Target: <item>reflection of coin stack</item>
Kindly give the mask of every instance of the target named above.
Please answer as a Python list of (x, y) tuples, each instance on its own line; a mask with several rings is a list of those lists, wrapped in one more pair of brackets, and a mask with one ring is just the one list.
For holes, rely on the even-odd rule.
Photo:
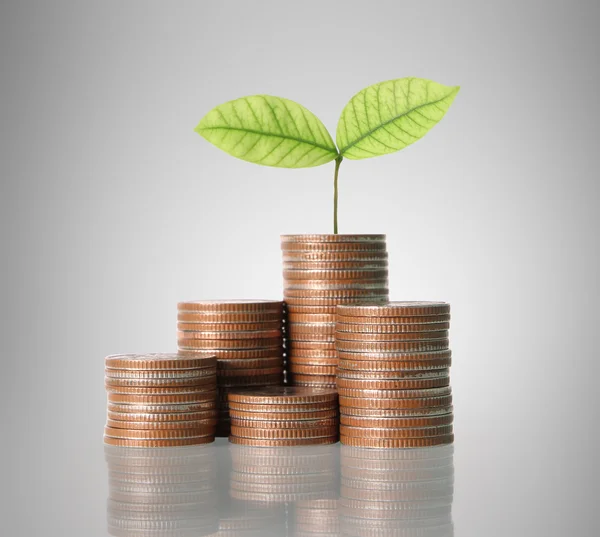
[(242, 387), (262, 387), (282, 384), (283, 378), (283, 303), (279, 301), (253, 300), (233, 300), (231, 301), (201, 301), (178, 303), (178, 346), (180, 354), (188, 354), (207, 351), (217, 356), (217, 381), (219, 392), (219, 425), (217, 431), (217, 436), (228, 436), (230, 424), (226, 398), (229, 390)]
[(159, 354), (137, 355), (128, 354), (108, 356), (105, 360), (105, 384), (108, 395), (108, 412), (104, 439), (107, 444), (132, 447), (161, 447), (208, 443), (214, 440), (217, 419), (216, 404), (216, 360), (214, 356), (197, 356), (188, 358), (173, 354)]
[(230, 442), (243, 445), (263, 447), (329, 444), (337, 442), (339, 421), (338, 413), (337, 392), (333, 389), (282, 386), (254, 390), (229, 392), (229, 404), (231, 415), (231, 431)]
[(218, 516), (214, 491), (216, 478), (215, 465), (215, 454), (213, 446), (191, 446), (183, 448), (133, 449), (104, 446), (109, 474), (109, 496), (107, 508), (108, 529), (110, 534), (121, 537), (140, 537), (144, 536), (179, 537), (211, 535), (218, 529)]
[(286, 341), (288, 381), (294, 385), (334, 387), (337, 361), (335, 345), (335, 306), (339, 304), (388, 301), (388, 267), (385, 235), (283, 235), (280, 240), (283, 253), (284, 299), (287, 305)]
[(334, 498), (329, 499), (305, 500), (296, 502), (294, 512), (294, 517), (295, 537), (336, 537), (340, 536), (339, 529), (338, 500)]
[(406, 537), (453, 537), (453, 527), (451, 514), (453, 494), (453, 446), (448, 445), (414, 450), (375, 450), (341, 446), (340, 526), (342, 535), (357, 537), (367, 537), (399, 535)]
[(230, 445), (232, 456), (232, 469), (230, 483), (230, 495), (236, 499), (263, 504), (282, 503), (337, 497), (337, 462), (337, 446), (301, 446), (261, 448), (234, 445)]
[(422, 447), (451, 443), (453, 439), (452, 397), (449, 382), (450, 351), (448, 347), (449, 305), (444, 303), (408, 302), (394, 302), (383, 305), (338, 306), (336, 343), (339, 354), (338, 385), (341, 418), (340, 437), (342, 443), (359, 447), (390, 448)]

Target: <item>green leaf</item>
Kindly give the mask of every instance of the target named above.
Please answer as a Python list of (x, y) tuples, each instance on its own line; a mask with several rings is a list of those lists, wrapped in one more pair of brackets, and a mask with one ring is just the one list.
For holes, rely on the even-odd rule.
[(451, 87), (445, 86), (432, 81), (409, 77), (380, 83), (365, 88), (351, 99), (342, 112), (337, 128), (336, 138), (338, 147), (342, 156), (351, 159), (363, 159), (391, 153), (400, 150), (421, 138), (442, 119), (459, 90), (459, 86)]
[(231, 155), (244, 160), (262, 165), (289, 168), (297, 168), (317, 166), (334, 160), (338, 155), (334, 142), (322, 122), (306, 108), (290, 100), (266, 95), (254, 95), (227, 102), (214, 108), (201, 120), (195, 130), (208, 141)]

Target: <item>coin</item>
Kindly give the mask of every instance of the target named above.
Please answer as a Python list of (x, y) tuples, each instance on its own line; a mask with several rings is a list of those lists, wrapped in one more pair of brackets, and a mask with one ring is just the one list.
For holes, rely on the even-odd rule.
[[(312, 291), (328, 291), (337, 294), (341, 291), (350, 290), (357, 291), (368, 291), (372, 294), (385, 294), (389, 292), (387, 278), (380, 278), (376, 279), (358, 279), (354, 280), (350, 279), (342, 280), (284, 280), (284, 296), (312, 296)], [(298, 295), (299, 292), (307, 293)]]
[(220, 376), (233, 374), (233, 371), (240, 370), (255, 370), (262, 369), (281, 368), (283, 365), (283, 358), (279, 356), (274, 357), (251, 359), (231, 359), (223, 360), (219, 359), (217, 363), (217, 371)]
[(292, 355), (298, 350), (313, 350), (334, 351), (336, 350), (336, 346), (335, 342), (325, 341), (307, 341), (288, 340), (286, 343), (286, 348), (292, 351)]
[(238, 368), (234, 369), (225, 369), (219, 370), (219, 379), (226, 379), (230, 377), (240, 377), (238, 378), (255, 377), (259, 376), (262, 377), (272, 375), (282, 375), (283, 371), (283, 364), (280, 360), (277, 366), (273, 367), (260, 367), (242, 369)]
[[(284, 284), (284, 294), (286, 303), (302, 305), (313, 305), (317, 300), (330, 299), (329, 304), (325, 302), (320, 302), (324, 305), (338, 305), (345, 298), (347, 303), (355, 303), (357, 298), (361, 298), (365, 299), (365, 303), (369, 303), (381, 296), (382, 304), (389, 293), (388, 287), (385, 281), (371, 281), (355, 284), (359, 287), (348, 287), (341, 283), (337, 284), (333, 284), (329, 281), (324, 281), (322, 284), (317, 281), (313, 286), (304, 287), (300, 284)], [(294, 299), (304, 299), (303, 302), (294, 301)], [(331, 300), (336, 298), (337, 302)]]
[[(294, 314), (299, 314), (304, 315), (308, 314), (327, 315), (332, 315), (332, 319), (335, 319), (337, 305), (324, 306), (320, 305), (310, 306), (312, 305), (297, 305), (287, 302), (286, 298), (286, 305), (288, 313), (288, 322), (289, 320), (289, 315)], [(289, 322), (295, 322), (294, 320)]]
[(340, 434), (347, 437), (368, 438), (412, 438), (433, 437), (451, 434), (453, 430), (453, 425), (447, 425), (419, 428), (385, 428), (363, 427), (350, 426), (346, 425), (340, 425)]
[(335, 315), (329, 314), (304, 314), (288, 313), (287, 318), (288, 322), (293, 323), (308, 323), (310, 324), (315, 323), (319, 324), (320, 323), (332, 324), (335, 325)]
[(395, 370), (373, 371), (368, 371), (341, 369), (338, 368), (337, 375), (339, 380), (352, 380), (353, 382), (362, 381), (368, 382), (380, 380), (380, 381), (399, 380), (428, 380), (449, 379), (449, 369), (425, 370), (426, 371), (416, 370)]
[(299, 336), (309, 334), (313, 334), (321, 336), (327, 336), (334, 339), (335, 333), (335, 323), (290, 323), (287, 328), (286, 335), (289, 338), (293, 336)]
[(441, 330), (437, 331), (410, 332), (396, 333), (370, 333), (352, 332), (336, 331), (335, 336), (337, 340), (352, 341), (379, 342), (390, 341), (390, 342), (399, 341), (419, 341), (433, 339), (447, 339), (449, 335), (448, 330)]
[(450, 382), (449, 376), (429, 379), (413, 379), (409, 378), (395, 379), (349, 379), (338, 377), (337, 382), (338, 391), (346, 389), (371, 390), (418, 390), (435, 388), (448, 386)]
[(117, 438), (140, 439), (146, 439), (155, 440), (162, 439), (185, 438), (204, 436), (208, 436), (214, 433), (214, 426), (197, 426), (192, 429), (154, 430), (124, 429), (109, 427), (105, 427), (104, 432), (107, 437)]
[(358, 341), (336, 340), (336, 346), (337, 350), (357, 353), (363, 352), (368, 353), (389, 352), (391, 353), (404, 352), (416, 353), (414, 352), (424, 352), (440, 350), (447, 350), (449, 345), (449, 341), (446, 337), (439, 339), (434, 339), (419, 341), (398, 341), (366, 342)]
[(110, 428), (125, 429), (156, 430), (190, 429), (196, 429), (205, 427), (216, 426), (218, 421), (216, 417), (201, 420), (183, 421), (173, 421), (169, 422), (165, 421), (158, 422), (154, 421), (149, 422), (135, 421), (107, 420), (106, 426)]
[(285, 269), (283, 272), (284, 279), (289, 280), (302, 280), (300, 281), (313, 280), (333, 281), (348, 280), (355, 281), (384, 279), (388, 278), (388, 269), (375, 268), (377, 269), (338, 269), (330, 270), (308, 269), (299, 270), (295, 269)]
[(305, 375), (331, 375), (336, 376), (337, 366), (304, 365), (300, 365), (296, 363), (291, 363), (289, 369), (292, 373), (296, 374)]
[(109, 412), (129, 413), (138, 414), (174, 414), (196, 412), (202, 412), (216, 408), (216, 397), (207, 401), (182, 404), (147, 404), (113, 403), (109, 401), (107, 407)]
[[(205, 385), (209, 385), (215, 382), (216, 371), (210, 376), (192, 378), (172, 379), (144, 379), (136, 378), (130, 379), (105, 376), (105, 386), (110, 387), (128, 387), (140, 389), (168, 390), (170, 388), (179, 388)], [(130, 392), (119, 392), (122, 393), (132, 393)]]
[(131, 370), (173, 370), (192, 369), (211, 368), (216, 366), (216, 358), (214, 354), (208, 353), (192, 357), (183, 357), (177, 354), (161, 353), (155, 353), (151, 354), (130, 354), (112, 355), (105, 358), (105, 367), (108, 369)]
[(323, 359), (330, 358), (337, 359), (337, 352), (335, 349), (331, 350), (322, 350), (300, 349), (296, 349), (294, 353), (294, 357), (305, 358), (312, 358)]
[(207, 368), (195, 369), (169, 370), (131, 370), (105, 369), (105, 376), (111, 379), (116, 380), (130, 381), (131, 380), (142, 381), (150, 383), (155, 382), (159, 384), (163, 382), (180, 381), (188, 381), (193, 382), (197, 380), (201, 380), (215, 374), (215, 368), (211, 367), (205, 367)]
[(449, 322), (414, 324), (355, 324), (336, 322), (336, 331), (342, 333), (358, 333), (379, 335), (382, 334), (393, 334), (424, 333), (446, 331), (449, 329)]
[(184, 386), (161, 386), (157, 387), (147, 386), (114, 386), (105, 383), (105, 388), (108, 394), (114, 394), (147, 395), (147, 396), (156, 395), (167, 395), (194, 394), (210, 392), (216, 390), (216, 374), (211, 377), (207, 378), (207, 382), (200, 384)]
[(310, 332), (306, 333), (298, 333), (294, 327), (292, 330), (291, 326), (287, 338), (287, 342), (291, 343), (302, 342), (327, 342), (335, 344), (335, 337), (333, 334), (313, 333)]
[(232, 434), (229, 438), (229, 442), (241, 445), (263, 447), (274, 447), (297, 446), (305, 445), (328, 444), (338, 443), (338, 434), (327, 437), (317, 438), (305, 438), (283, 439), (258, 439), (237, 437)]
[[(356, 295), (354, 290), (340, 290), (336, 291), (328, 290), (329, 296), (322, 296), (322, 291), (316, 290), (312, 293), (308, 293), (304, 290), (296, 291), (290, 289), (290, 293), (285, 293), (285, 301), (290, 312), (293, 307), (326, 307), (331, 308), (336, 307), (341, 304), (372, 303), (374, 301), (387, 302), (389, 293), (389, 290), (370, 292), (360, 295)], [(316, 313), (325, 313), (325, 310), (318, 309)]]
[(386, 234), (303, 234), (293, 235), (281, 235), (281, 241), (287, 243), (287, 242), (294, 243), (334, 243), (357, 242), (365, 243), (370, 242), (386, 242)]
[(446, 369), (451, 366), (451, 358), (436, 359), (428, 360), (415, 360), (401, 361), (394, 357), (394, 359), (387, 361), (381, 358), (371, 360), (361, 354), (358, 359), (352, 359), (340, 358), (338, 364), (338, 370), (367, 371), (373, 372), (382, 371), (431, 371), (435, 370)]
[(370, 305), (340, 306), (337, 314), (347, 316), (369, 316), (386, 317), (409, 316), (426, 316), (446, 314), (450, 314), (450, 304), (443, 302), (411, 301), (398, 302), (390, 302), (385, 305)]
[(307, 358), (300, 356), (299, 357), (295, 351), (292, 358), (293, 359), (289, 361), (288, 368), (293, 365), (302, 366), (333, 366), (337, 368), (338, 359), (329, 357), (323, 358)]
[(238, 387), (261, 386), (277, 386), (281, 384), (282, 380), (282, 371), (279, 371), (275, 374), (248, 376), (230, 376), (218, 378), (217, 383), (220, 389), (223, 387), (231, 387), (233, 388)]
[(419, 330), (421, 325), (425, 325), (426, 327), (430, 324), (443, 323), (449, 323), (451, 318), (450, 314), (427, 315), (419, 316), (390, 316), (386, 317), (374, 316), (360, 316), (346, 315), (338, 311), (336, 306), (336, 320), (338, 324), (365, 325), (375, 325), (379, 326), (386, 325), (420, 325), (414, 327)]
[(452, 403), (452, 395), (436, 397), (412, 398), (380, 398), (352, 397), (340, 395), (339, 400), (340, 407), (366, 408), (389, 409), (410, 409), (436, 407), (449, 407)]
[(177, 329), (180, 331), (192, 331), (215, 332), (234, 332), (261, 331), (281, 330), (282, 326), (282, 321), (278, 319), (278, 320), (270, 322), (255, 323), (212, 323), (190, 322), (177, 322)]
[[(320, 402), (284, 403), (285, 404), (269, 403), (258, 403), (238, 402), (230, 400), (229, 405), (230, 410), (234, 410), (242, 412), (263, 413), (277, 414), (290, 412), (295, 413), (307, 413), (319, 411), (334, 410), (338, 410), (337, 398)], [(308, 388), (298, 388), (287, 386), (288, 389), (310, 389)], [(337, 394), (336, 390), (327, 390), (333, 391)]]
[(454, 417), (452, 413), (442, 415), (423, 417), (407, 417), (403, 418), (387, 417), (370, 417), (350, 416), (344, 415), (340, 416), (340, 423), (347, 426), (362, 428), (402, 429), (407, 428), (422, 428), (449, 425), (453, 423)]
[(237, 419), (242, 426), (245, 422), (256, 421), (261, 422), (270, 420), (276, 423), (289, 423), (291, 427), (297, 422), (321, 420), (332, 418), (337, 418), (339, 412), (337, 408), (334, 409), (299, 412), (253, 412), (231, 409), (229, 413), (232, 419)]
[[(254, 359), (271, 358), (276, 357), (283, 358), (283, 347), (279, 345), (275, 347), (252, 349), (244, 349), (240, 350), (230, 349), (221, 349), (214, 352), (218, 357), (218, 362), (220, 363), (225, 360)], [(206, 352), (197, 349), (195, 350), (181, 350), (180, 348), (179, 353), (183, 356), (192, 356), (198, 352)]]
[(327, 402), (333, 402), (337, 400), (337, 393), (335, 390), (323, 389), (314, 389), (285, 386), (279, 386), (250, 391), (240, 391), (229, 393), (229, 399), (230, 403), (269, 404), (288, 404), (292, 405)]
[(426, 447), (453, 443), (454, 439), (454, 434), (449, 434), (441, 436), (425, 438), (360, 438), (340, 436), (340, 442), (344, 444), (357, 447), (372, 448), (411, 448)]
[(146, 448), (170, 447), (203, 444), (214, 442), (214, 436), (205, 436), (189, 438), (164, 439), (152, 440), (134, 439), (116, 438), (105, 436), (103, 441), (107, 444), (114, 446)]
[(194, 330), (182, 331), (178, 331), (177, 334), (178, 339), (225, 340), (236, 340), (238, 341), (252, 339), (257, 339), (278, 338), (282, 337), (282, 329), (275, 329), (277, 330), (263, 331), (240, 331), (236, 332), (232, 331), (225, 331), (213, 332)]
[(283, 309), (275, 312), (234, 312), (230, 313), (224, 312), (203, 312), (199, 311), (189, 312), (185, 312), (179, 311), (177, 315), (178, 322), (186, 323), (201, 324), (238, 325), (270, 323), (276, 322), (278, 323), (282, 320), (283, 314)]
[(237, 313), (241, 312), (245, 313), (250, 312), (279, 312), (282, 308), (282, 301), (242, 299), (240, 300), (221, 300), (189, 301), (178, 303), (178, 311), (187, 311), (218, 312)]
[[(296, 430), (313, 429), (320, 429), (334, 427), (338, 427), (339, 421), (337, 416), (332, 418), (307, 420), (280, 420), (276, 421), (271, 419), (262, 421), (254, 419), (249, 420), (245, 419), (232, 418), (232, 426), (238, 427), (242, 429), (254, 428), (261, 429), (292, 429)], [(244, 436), (241, 433), (237, 436)]]
[(338, 387), (338, 393), (347, 397), (362, 397), (374, 399), (408, 399), (446, 396), (451, 394), (451, 388), (447, 386), (438, 388), (426, 389), (360, 389), (344, 388)]
[(212, 401), (216, 399), (216, 391), (206, 392), (184, 394), (164, 395), (136, 395), (108, 393), (107, 396), (109, 402), (113, 403), (137, 405), (172, 405), (181, 404), (181, 405)]
[(178, 340), (178, 345), (180, 349), (189, 349), (228, 350), (236, 350), (276, 348), (282, 345), (283, 341), (283, 337), (276, 337), (256, 339), (223, 340), (201, 339), (180, 338)]
[(141, 422), (149, 422), (158, 423), (163, 422), (168, 423), (178, 421), (188, 422), (189, 421), (210, 419), (217, 417), (217, 410), (208, 410), (197, 412), (165, 413), (137, 413), (123, 412), (107, 411), (107, 419), (112, 421)]
[(363, 408), (344, 406), (340, 406), (340, 416), (372, 417), (381, 418), (391, 418), (424, 417), (437, 416), (449, 414), (453, 412), (453, 408), (450, 404), (431, 407), (415, 408)]
[(286, 270), (354, 270), (377, 269), (387, 269), (389, 265), (386, 257), (382, 259), (371, 260), (337, 261), (284, 261), (283, 266), (284, 274)]

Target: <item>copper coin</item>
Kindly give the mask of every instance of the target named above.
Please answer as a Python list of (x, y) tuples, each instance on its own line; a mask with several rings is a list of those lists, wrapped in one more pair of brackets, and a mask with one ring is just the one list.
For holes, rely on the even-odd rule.
[(240, 378), (275, 375), (281, 375), (283, 372), (283, 364), (280, 359), (279, 362), (275, 367), (263, 367), (247, 368), (243, 369), (239, 368), (231, 369), (220, 369), (217, 376), (221, 379), (226, 379), (230, 377), (238, 377)]
[(105, 369), (105, 376), (114, 380), (121, 380), (126, 381), (135, 380), (149, 382), (155, 382), (160, 383), (164, 381), (189, 381), (193, 382), (197, 380), (201, 380), (215, 374), (215, 367), (207, 367), (199, 369), (169, 370), (152, 370), (148, 371), (109, 369)]
[(363, 325), (367, 324), (372, 325), (426, 325), (440, 323), (449, 323), (451, 318), (450, 314), (427, 315), (421, 316), (391, 316), (387, 317), (369, 316), (355, 316), (345, 315), (339, 312), (336, 306), (337, 322), (341, 324), (358, 324)]
[(247, 387), (254, 386), (258, 387), (269, 386), (277, 386), (281, 384), (283, 376), (281, 371), (275, 374), (248, 376), (237, 376), (219, 377), (217, 383), (220, 389), (223, 387), (229, 387), (233, 388), (238, 387)]
[(402, 418), (427, 417), (445, 415), (452, 413), (453, 409), (452, 404), (444, 406), (404, 409), (394, 408), (363, 408), (344, 406), (340, 406), (340, 415), (361, 417), (382, 418)]
[(281, 235), (281, 241), (287, 243), (287, 242), (296, 243), (344, 243), (348, 242), (352, 243), (357, 242), (363, 243), (380, 242), (386, 242), (386, 234), (301, 234), (295, 235), (291, 235)]
[(180, 302), (177, 306), (179, 311), (188, 311), (240, 313), (257, 312), (279, 312), (282, 308), (282, 301), (242, 299), (240, 300), (216, 300)]
[(420, 352), (399, 352), (395, 353), (383, 352), (366, 352), (362, 353), (352, 352), (338, 351), (339, 359), (363, 361), (388, 361), (411, 362), (409, 361), (421, 362), (425, 360), (447, 360), (453, 355), (449, 349), (444, 350)]
[(333, 297), (341, 290), (353, 290), (366, 291), (373, 294), (385, 294), (389, 292), (387, 279), (354, 280), (290, 280), (284, 280), (284, 296), (294, 296), (294, 293), (304, 293), (299, 296), (313, 296), (314, 291), (322, 292), (322, 291), (334, 293)]
[(412, 448), (427, 447), (453, 443), (454, 439), (453, 433), (448, 435), (424, 438), (360, 438), (340, 436), (340, 440), (343, 444), (357, 447), (372, 448)]
[(340, 425), (340, 434), (347, 437), (370, 438), (414, 438), (433, 437), (451, 434), (453, 431), (453, 425), (448, 425), (419, 428), (382, 428), (360, 427)]
[(192, 357), (183, 357), (177, 354), (163, 353), (154, 353), (152, 354), (130, 354), (112, 355), (105, 358), (105, 365), (106, 369), (132, 370), (175, 370), (208, 368), (216, 366), (216, 359), (214, 354), (208, 353)]
[(109, 427), (105, 427), (104, 432), (105, 436), (114, 438), (145, 439), (155, 440), (162, 439), (185, 438), (203, 436), (209, 436), (214, 434), (214, 426), (199, 426), (192, 429), (155, 430), (124, 429)]
[(219, 312), (202, 312), (198, 311), (192, 312), (185, 312), (179, 311), (177, 315), (178, 322), (200, 324), (227, 324), (236, 325), (240, 324), (244, 325), (248, 324), (281, 322), (283, 315), (283, 309), (272, 312), (239, 312), (235, 313)]
[(295, 349), (294, 357), (307, 358), (327, 359), (328, 358), (333, 359), (337, 359), (337, 352), (335, 349), (329, 350), (322, 350), (300, 349)]
[(311, 429), (318, 429), (334, 427), (338, 428), (339, 422), (338, 417), (333, 417), (335, 418), (307, 420), (285, 420), (281, 421), (269, 420), (262, 421), (253, 419), (251, 420), (232, 418), (232, 426), (238, 427), (244, 429), (252, 428), (263, 429), (292, 429), (296, 430)]
[(451, 358), (427, 360), (416, 360), (402, 361), (395, 359), (388, 361), (381, 359), (373, 360), (367, 359), (362, 355), (359, 360), (340, 358), (338, 364), (338, 370), (367, 371), (373, 372), (382, 371), (431, 371), (435, 370), (446, 369), (451, 366)]
[(184, 339), (219, 340), (241, 340), (256, 339), (279, 338), (282, 336), (282, 329), (275, 329), (277, 330), (263, 331), (244, 331), (240, 332), (226, 331), (213, 332), (193, 330), (194, 331), (178, 331), (177, 336), (179, 340)]
[(206, 436), (190, 438), (167, 439), (153, 440), (142, 440), (118, 438), (104, 436), (104, 443), (114, 446), (146, 448), (170, 447), (203, 444), (214, 442), (214, 436)]
[[(260, 403), (262, 404), (253, 403), (229, 401), (229, 406), (230, 410), (234, 410), (242, 412), (263, 413), (275, 414), (286, 413), (310, 413), (319, 411), (338, 410), (337, 398), (335, 399), (319, 402), (289, 403), (282, 404), (272, 403)], [(287, 389), (299, 389), (288, 386)], [(327, 390), (333, 391), (337, 394), (336, 390)]]
[(142, 422), (156, 422), (154, 423), (167, 422), (183, 421), (185, 422), (197, 420), (204, 420), (218, 417), (215, 409), (196, 412), (166, 413), (137, 413), (123, 412), (107, 411), (107, 417), (109, 421)]
[(123, 429), (156, 430), (190, 429), (195, 429), (213, 426), (216, 426), (218, 421), (216, 417), (201, 420), (185, 421), (176, 421), (168, 422), (164, 421), (158, 422), (154, 421), (150, 422), (134, 421), (107, 420), (106, 426), (110, 428)]
[(216, 391), (193, 393), (185, 394), (163, 395), (135, 395), (107, 393), (108, 401), (112, 403), (138, 405), (162, 405), (191, 404), (216, 400)]
[(207, 401), (182, 404), (141, 404), (119, 403), (113, 403), (109, 401), (107, 407), (109, 412), (141, 414), (174, 414), (196, 412), (205, 412), (216, 408), (216, 397)]
[(240, 410), (230, 409), (230, 415), (232, 419), (238, 419), (243, 426), (244, 422), (257, 421), (261, 422), (269, 420), (278, 423), (286, 422), (291, 424), (297, 422), (321, 420), (339, 417), (339, 411), (336, 409), (299, 412), (251, 412)]
[(426, 352), (440, 350), (447, 350), (449, 345), (449, 341), (446, 337), (441, 339), (434, 339), (419, 341), (404, 341), (382, 342), (367, 342), (357, 341), (337, 340), (336, 345), (337, 351), (343, 351), (359, 353), (363, 352), (368, 353), (388, 352), (392, 353), (403, 352)]
[(307, 358), (299, 356), (295, 353), (288, 362), (288, 370), (292, 365), (303, 366), (332, 366), (337, 368), (337, 364), (338, 362), (337, 358)]
[(321, 341), (305, 341), (288, 340), (286, 343), (286, 348), (294, 352), (297, 350), (312, 350), (335, 351), (336, 347), (335, 342)]
[(449, 385), (450, 381), (449, 376), (430, 379), (413, 379), (409, 378), (397, 379), (345, 379), (338, 376), (337, 381), (338, 391), (346, 389), (371, 390), (418, 390), (445, 387)]
[(105, 384), (106, 391), (110, 394), (137, 395), (169, 395), (192, 394), (201, 394), (214, 391), (216, 388), (216, 374), (208, 379), (209, 382), (200, 385), (182, 386), (162, 386), (158, 387), (146, 386), (114, 386)]
[(339, 395), (339, 403), (341, 407), (366, 408), (389, 409), (410, 409), (436, 407), (449, 407), (452, 403), (452, 395), (437, 397), (411, 398), (379, 398), (351, 397)]
[(336, 381), (336, 374), (322, 374), (316, 373), (306, 374), (301, 374), (290, 372), (292, 381), (294, 384), (298, 383), (321, 384), (329, 384), (333, 388), (337, 388)]
[(283, 365), (283, 357), (279, 356), (274, 357), (253, 359), (238, 359), (218, 360), (217, 365), (217, 371), (219, 375), (228, 374), (226, 375), (233, 374), (234, 370), (259, 369), (281, 368)]
[[(357, 296), (352, 290), (341, 290), (336, 292), (336, 296), (321, 296), (322, 292), (318, 291), (308, 294), (304, 291), (290, 291), (295, 294), (286, 294), (285, 301), (290, 311), (292, 306), (311, 307), (327, 307), (332, 308), (335, 306), (342, 304), (371, 303), (378, 300), (382, 303), (387, 302), (389, 291), (382, 293), (378, 291)], [(324, 311), (318, 311), (318, 313), (324, 313)], [(300, 296), (295, 295), (300, 292)]]
[(335, 317), (337, 305), (331, 305), (327, 306), (319, 305), (298, 305), (286, 302), (286, 305), (288, 313), (288, 319), (290, 314), (309, 315), (332, 315), (334, 319)]
[[(283, 348), (279, 345), (276, 347), (272, 347), (264, 349), (246, 349), (242, 350), (222, 349), (214, 352), (216, 353), (219, 363), (225, 360), (255, 359), (270, 358), (278, 357), (283, 358)], [(179, 354), (186, 356), (194, 355), (197, 352), (203, 352), (196, 350), (179, 350)]]
[(334, 340), (335, 332), (335, 323), (295, 323), (291, 322), (287, 325), (286, 334), (287, 338), (299, 337), (302, 338), (303, 336), (313, 334), (321, 336), (326, 336)]
[[(312, 305), (316, 304), (327, 305), (338, 305), (345, 300), (346, 304), (354, 304), (359, 298), (370, 304), (372, 300), (378, 300), (378, 296), (383, 304), (389, 293), (388, 286), (383, 282), (378, 281), (374, 282), (364, 282), (362, 287), (358, 287), (354, 288), (350, 287), (342, 287), (342, 284), (336, 285), (332, 287), (330, 282), (323, 283), (326, 287), (321, 288), (317, 287), (292, 287), (284, 283), (284, 294), (286, 303), (301, 305)], [(329, 303), (322, 301), (329, 298)], [(305, 299), (300, 302), (294, 299)], [(375, 284), (370, 287), (367, 286), (370, 284)]]
[(451, 413), (443, 415), (424, 417), (407, 417), (403, 418), (387, 417), (378, 417), (340, 416), (340, 423), (347, 426), (367, 428), (397, 429), (414, 428), (421, 428), (451, 425), (455, 416)]
[(331, 366), (309, 365), (300, 365), (296, 363), (291, 363), (289, 369), (292, 373), (296, 374), (305, 375), (330, 375), (335, 376), (337, 371), (337, 366)]
[(420, 333), (444, 331), (449, 329), (450, 323), (446, 322), (415, 324), (354, 324), (337, 322), (336, 327), (336, 331), (342, 333), (346, 332), (351, 333), (388, 334), (404, 334), (418, 332)]
[(229, 438), (229, 442), (240, 445), (263, 447), (276, 447), (297, 446), (306, 445), (329, 444), (337, 443), (338, 439), (338, 435), (336, 434), (328, 437), (314, 438), (277, 439), (260, 439), (237, 437), (232, 434)]
[(307, 280), (336, 281), (344, 280), (355, 281), (387, 279), (388, 275), (388, 269), (375, 268), (377, 269), (349, 269), (323, 270), (307, 269), (303, 270), (289, 269), (283, 271), (283, 276), (285, 280), (290, 281), (298, 280), (302, 281)]
[(280, 320), (270, 322), (254, 323), (212, 323), (190, 322), (178, 322), (177, 329), (181, 331), (192, 331), (215, 332), (236, 332), (261, 331), (280, 330), (282, 326), (282, 321)]
[(340, 306), (338, 309), (338, 314), (348, 316), (386, 317), (409, 316), (425, 316), (450, 314), (450, 304), (443, 302), (412, 301), (397, 301), (382, 305), (378, 304), (374, 305)]
[(218, 350), (239, 350), (276, 348), (281, 345), (283, 341), (283, 337), (274, 337), (272, 338), (249, 339), (233, 340), (211, 340), (183, 338), (178, 338), (178, 347), (181, 349), (201, 349), (215, 351), (215, 355)]
[(259, 390), (233, 392), (229, 394), (229, 399), (230, 403), (266, 404), (289, 404), (294, 405), (327, 402), (333, 402), (337, 400), (337, 393), (335, 390), (321, 389), (309, 389), (284, 386), (272, 387)]
[(283, 266), (284, 274), (286, 270), (353, 270), (376, 269), (388, 269), (388, 261), (386, 257), (385, 259), (370, 260), (340, 261), (284, 261)]
[(433, 339), (447, 339), (449, 335), (448, 330), (441, 330), (439, 331), (409, 332), (399, 333), (359, 333), (339, 331), (335, 332), (336, 340), (351, 341), (378, 342), (391, 341), (389, 342), (400, 341), (419, 341)]
[(319, 252), (335, 252), (358, 251), (386, 251), (386, 241), (370, 241), (348, 242), (335, 242), (331, 243), (319, 242), (295, 242), (281, 241), (281, 250), (286, 254), (298, 252), (316, 251)]
[[(216, 383), (216, 370), (212, 375), (203, 377), (176, 379), (141, 379), (137, 378), (131, 379), (123, 378), (105, 377), (105, 386), (110, 388), (113, 387), (117, 388), (121, 387), (130, 388), (143, 391), (129, 391), (111, 390), (117, 393), (147, 393), (142, 390), (149, 390), (151, 394), (153, 389), (159, 393), (163, 390), (168, 392), (171, 388), (175, 388), (183, 390), (184, 387), (204, 386)], [(198, 391), (193, 389), (187, 391)], [(169, 393), (179, 393), (177, 391)]]
[(287, 336), (287, 342), (293, 343), (300, 342), (322, 342), (335, 343), (335, 336), (332, 334), (314, 333), (310, 332), (306, 333), (297, 333), (296, 330), (290, 327), (289, 332)]
[(411, 389), (362, 389), (344, 388), (338, 387), (338, 392), (340, 396), (361, 398), (380, 399), (418, 399), (436, 397), (449, 396), (452, 392), (449, 386), (437, 388), (409, 390)]
[(310, 381), (293, 381), (290, 385), (301, 387), (309, 387), (328, 388), (335, 389), (335, 383), (322, 381), (323, 382), (317, 381), (318, 377), (310, 377)]
[(401, 370), (369, 371), (338, 369), (337, 374), (338, 379), (342, 380), (363, 381), (370, 382), (376, 380), (388, 381), (389, 380), (426, 380), (449, 379), (449, 369), (427, 370), (423, 371)]
[(335, 314), (304, 314), (288, 313), (287, 318), (288, 323), (303, 323), (314, 324), (312, 323), (323, 324), (321, 323), (331, 324), (335, 325)]
[(282, 252), (283, 263), (314, 262), (353, 262), (378, 261), (387, 260), (389, 256), (386, 251), (344, 251), (340, 252), (330, 251), (290, 251), (286, 252)]

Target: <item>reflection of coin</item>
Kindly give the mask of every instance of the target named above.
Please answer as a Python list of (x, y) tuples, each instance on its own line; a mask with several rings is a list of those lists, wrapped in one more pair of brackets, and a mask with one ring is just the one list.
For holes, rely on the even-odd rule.
[(340, 436), (340, 441), (344, 444), (357, 447), (374, 448), (412, 448), (433, 446), (452, 443), (454, 440), (454, 434), (452, 434), (433, 437), (419, 438), (360, 438)]

